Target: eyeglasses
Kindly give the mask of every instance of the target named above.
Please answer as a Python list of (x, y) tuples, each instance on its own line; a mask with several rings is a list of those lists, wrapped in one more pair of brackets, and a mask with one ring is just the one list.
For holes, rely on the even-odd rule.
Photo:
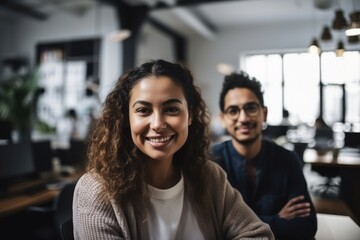
[(231, 106), (224, 110), (224, 114), (232, 120), (237, 120), (239, 116), (242, 109), (245, 111), (246, 115), (250, 117), (254, 117), (258, 116), (260, 108), (260, 106), (259, 104), (254, 102), (249, 102), (251, 103), (247, 103), (240, 108), (237, 106)]

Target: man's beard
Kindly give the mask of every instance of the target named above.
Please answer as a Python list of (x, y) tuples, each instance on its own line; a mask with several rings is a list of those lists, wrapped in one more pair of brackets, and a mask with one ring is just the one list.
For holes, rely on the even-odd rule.
[[(248, 139), (242, 140), (241, 140), (236, 137), (236, 133), (234, 133), (232, 136), (232, 138), (236, 140), (236, 142), (237, 142), (242, 145), (248, 146), (254, 143), (261, 135), (261, 133), (257, 133), (254, 137)], [(247, 126), (251, 128), (257, 128), (257, 124), (253, 122), (247, 122), (242, 124), (242, 125)], [(235, 131), (236, 132), (236, 128)]]
[(259, 132), (258, 134), (257, 134), (253, 137), (248, 139), (242, 140), (240, 140), (234, 136), (233, 137), (236, 141), (237, 142), (240, 144), (247, 146), (248, 146), (255, 142), (261, 135)]

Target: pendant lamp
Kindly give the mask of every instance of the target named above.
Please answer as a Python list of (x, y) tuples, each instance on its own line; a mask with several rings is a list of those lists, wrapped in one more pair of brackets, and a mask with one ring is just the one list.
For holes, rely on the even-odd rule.
[(337, 48), (335, 51), (336, 57), (342, 57), (345, 51), (344, 44), (341, 40), (340, 42), (339, 40)]
[(345, 33), (348, 36), (355, 36), (360, 35), (360, 11), (355, 11), (351, 13), (350, 16), (351, 21), (346, 30)]
[(332, 24), (332, 28), (336, 30), (342, 30), (346, 28), (347, 26), (347, 22), (344, 16), (344, 14), (343, 10), (339, 9), (335, 11), (335, 19), (334, 19)]
[(331, 31), (330, 33), (330, 28), (328, 26), (324, 26), (321, 36), (321, 40), (326, 41), (330, 41), (332, 38)]
[(309, 53), (319, 54), (320, 52), (320, 46), (316, 38), (314, 38), (311, 43), (308, 49)]

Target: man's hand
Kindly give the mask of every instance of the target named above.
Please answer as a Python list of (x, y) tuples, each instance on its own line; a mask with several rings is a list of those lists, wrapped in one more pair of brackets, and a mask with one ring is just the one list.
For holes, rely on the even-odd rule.
[(301, 195), (293, 198), (289, 200), (287, 204), (282, 208), (278, 215), (281, 218), (289, 220), (296, 217), (306, 217), (310, 215), (310, 211), (311, 211), (310, 207), (310, 203), (306, 202), (299, 202), (302, 201), (304, 198), (305, 197)]

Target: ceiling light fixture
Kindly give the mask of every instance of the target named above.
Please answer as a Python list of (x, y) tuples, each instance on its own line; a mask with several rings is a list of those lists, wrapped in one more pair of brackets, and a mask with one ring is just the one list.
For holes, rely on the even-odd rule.
[(316, 8), (323, 10), (325, 10), (331, 8), (334, 2), (333, 0), (314, 0), (314, 4)]
[(222, 74), (224, 75), (228, 75), (232, 73), (233, 71), (234, 73), (234, 67), (229, 64), (223, 63), (221, 63), (217, 65), (217, 71)]
[(319, 54), (321, 50), (320, 51), (320, 46), (316, 38), (314, 38), (311, 43), (308, 49), (309, 53), (318, 54)]
[(355, 11), (351, 13), (350, 16), (351, 21), (346, 30), (345, 33), (348, 36), (353, 36), (360, 35), (360, 11)]
[(331, 29), (327, 26), (324, 26), (321, 36), (321, 40), (325, 41), (329, 41), (332, 40), (332, 36), (330, 30)]
[(111, 32), (107, 35), (107, 39), (111, 42), (119, 42), (124, 40), (130, 37), (131, 35), (131, 31), (127, 29), (124, 29), (120, 30)]
[(341, 40), (340, 42), (339, 40), (337, 48), (335, 51), (336, 57), (343, 57), (344, 52), (345, 52), (344, 44)]
[(344, 14), (343, 10), (339, 9), (335, 11), (335, 19), (334, 19), (332, 24), (332, 28), (336, 30), (342, 30), (346, 28), (347, 26), (347, 22), (344, 16)]

